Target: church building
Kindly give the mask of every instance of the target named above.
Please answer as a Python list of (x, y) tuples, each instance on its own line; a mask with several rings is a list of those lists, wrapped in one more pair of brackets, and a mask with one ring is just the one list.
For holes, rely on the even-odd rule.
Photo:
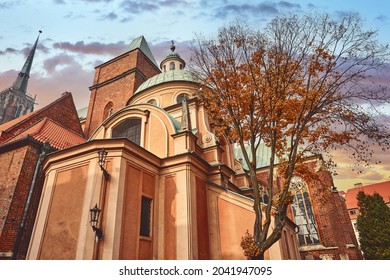
[[(143, 36), (134, 39), (126, 49), (116, 57), (96, 67), (90, 98), (82, 133), (73, 127), (73, 144), (47, 152), (41, 162), (41, 175), (40, 200), (35, 209), (35, 219), (25, 259), (73, 259), (82, 260), (101, 259), (105, 260), (118, 259), (194, 260), (205, 259), (245, 259), (240, 243), (246, 231), (252, 232), (254, 221), (253, 201), (248, 179), (236, 149), (227, 139), (215, 137), (203, 104), (196, 95), (200, 84), (186, 69), (186, 63), (175, 50), (174, 45), (164, 60), (158, 65), (145, 39)], [(308, 164), (328, 186), (327, 190), (318, 191), (314, 182), (304, 180), (298, 176), (294, 179), (295, 198), (280, 240), (265, 252), (265, 259), (360, 259), (357, 243), (343, 201), (334, 188), (330, 173), (321, 165), (321, 156), (308, 158)], [(258, 177), (260, 181), (267, 182), (267, 166), (259, 166)], [(265, 146), (260, 155), (266, 157), (267, 150)]]
[[(173, 50), (158, 66), (143, 36), (135, 39), (124, 52), (117, 57), (96, 67), (84, 132), (89, 139), (86, 143), (53, 153), (46, 157), (42, 167), (46, 176), (40, 204), (27, 258), (32, 259), (245, 259), (239, 243), (246, 230), (252, 230), (254, 219), (252, 199), (239, 193), (236, 172), (243, 172), (241, 165), (234, 157), (234, 152), (225, 139), (217, 139), (211, 129), (203, 106), (195, 96), (199, 85), (185, 68), (185, 61)], [(267, 252), (270, 259), (281, 259), (283, 246), (280, 242)], [(90, 210), (96, 207), (100, 219), (91, 227)], [(295, 257), (299, 257), (296, 238), (292, 238), (290, 245)], [(289, 236), (295, 236), (294, 227), (293, 223), (285, 228)], [(99, 152), (107, 157), (99, 162)]]

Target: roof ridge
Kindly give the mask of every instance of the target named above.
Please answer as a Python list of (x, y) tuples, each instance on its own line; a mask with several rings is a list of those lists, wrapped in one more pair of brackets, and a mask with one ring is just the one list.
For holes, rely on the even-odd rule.
[(378, 182), (367, 185), (359, 186), (360, 187), (355, 187), (355, 186), (348, 189), (347, 190), (346, 192), (348, 193), (349, 191), (353, 192), (357, 190), (361, 190), (373, 188), (378, 187), (390, 187), (390, 180), (385, 180), (387, 181)]
[[(17, 134), (21, 134), (26, 131), (30, 129), (35, 126), (37, 126), (38, 127), (36, 131), (34, 133), (28, 134), (33, 137), (35, 135), (39, 134), (45, 126), (48, 121), (48, 119), (49, 118), (45, 117), (41, 119), (41, 120), (34, 124), (28, 127), (27, 127), (19, 133)], [(15, 136), (17, 136), (16, 134)]]
[(62, 93), (61, 97), (55, 100), (49, 104), (35, 111), (31, 112), (32, 113), (28, 116), (24, 118), (23, 119), (24, 116), (19, 117), (21, 118), (21, 120), (16, 122), (19, 118), (14, 119), (13, 121), (15, 120), (15, 123), (9, 127), (4, 130), (5, 133), (11, 130), (15, 127), (20, 125), (21, 124), (26, 122), (31, 119), (38, 114), (43, 111), (48, 109), (69, 96), (70, 94), (71, 96), (71, 92), (64, 91), (66, 92)]
[(30, 135), (32, 137), (35, 135), (39, 134), (42, 130), (49, 119), (46, 117), (44, 117), (37, 122), (33, 124), (18, 132), (18, 134), (14, 135), (5, 141), (5, 143), (9, 143), (8, 142), (16, 137), (18, 137), (18, 135), (22, 134), (27, 131), (34, 127), (38, 127), (38, 129), (33, 133), (27, 135)]
[(124, 48), (120, 54), (118, 55), (126, 54), (124, 53), (130, 52), (136, 49), (138, 49), (156, 66), (159, 70), (159, 67), (154, 57), (146, 40), (144, 36), (142, 34), (141, 36), (134, 38), (128, 46)]
[(66, 127), (60, 123), (50, 118), (46, 117), (44, 118), (51, 122), (59, 126), (60, 126), (60, 127), (72, 132), (73, 133), (85, 139), (86, 139), (85, 136), (82, 135), (75, 131), (70, 128)]

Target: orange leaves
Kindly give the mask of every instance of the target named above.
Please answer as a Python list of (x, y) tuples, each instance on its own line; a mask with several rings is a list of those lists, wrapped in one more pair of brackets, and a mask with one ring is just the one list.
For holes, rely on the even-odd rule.
[(242, 238), (240, 244), (242, 248), (244, 251), (244, 255), (249, 259), (255, 259), (260, 255), (264, 252), (263, 251), (262, 248), (259, 247), (254, 240), (253, 236), (247, 231), (246, 232)]
[[(363, 32), (359, 17), (353, 16), (334, 20), (327, 14), (318, 17), (310, 15), (286, 15), (278, 17), (262, 30), (255, 31), (244, 24), (236, 22), (227, 27), (221, 28), (216, 38), (206, 42), (199, 39), (194, 55), (195, 66), (198, 76), (203, 78), (204, 86), (200, 94), (216, 134), (224, 134), (233, 142), (239, 143), (252, 180), (256, 179), (256, 160), (259, 155), (256, 150), (264, 144), (269, 149), (263, 156), (268, 159), (269, 168), (268, 190), (278, 189), (279, 192), (271, 193), (269, 206), (264, 209), (267, 219), (275, 212), (275, 218), (285, 216), (285, 209), (292, 199), (289, 191), (291, 176), (298, 174), (311, 180), (317, 180), (315, 172), (311, 172), (302, 164), (304, 156), (325, 153), (334, 148), (353, 148), (352, 156), (361, 162), (367, 163), (372, 154), (365, 139), (388, 150), (390, 146), (390, 135), (386, 129), (380, 126), (372, 116), (365, 114), (355, 104), (357, 100), (372, 104), (389, 101), (383, 91), (366, 90), (370, 74), (381, 66), (387, 56), (388, 49), (378, 45), (372, 32)], [(248, 233), (243, 237), (242, 246), (247, 257), (256, 256), (263, 253), (254, 241), (252, 236)], [(269, 240), (268, 227), (262, 228), (262, 217), (259, 211), (253, 232), (257, 242)], [(259, 197), (255, 196), (255, 205), (260, 205)], [(329, 161), (327, 167), (335, 165)], [(341, 30), (339, 26), (346, 27)]]
[(317, 77), (322, 73), (332, 71), (332, 69), (335, 65), (335, 61), (336, 57), (335, 55), (331, 54), (329, 50), (326, 50), (320, 47), (317, 47), (314, 51), (314, 52), (310, 57), (310, 59), (307, 67), (308, 72), (310, 76)]

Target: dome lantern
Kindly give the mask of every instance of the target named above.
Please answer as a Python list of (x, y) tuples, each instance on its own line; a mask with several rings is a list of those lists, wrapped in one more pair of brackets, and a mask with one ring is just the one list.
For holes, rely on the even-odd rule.
[(171, 48), (170, 46), (171, 53), (167, 55), (165, 59), (160, 63), (160, 70), (161, 68), (162, 72), (166, 72), (172, 70), (180, 70), (184, 69), (185, 65), (185, 61), (182, 59), (181, 58), (179, 54), (175, 52), (176, 47), (175, 46), (173, 39), (171, 42)]

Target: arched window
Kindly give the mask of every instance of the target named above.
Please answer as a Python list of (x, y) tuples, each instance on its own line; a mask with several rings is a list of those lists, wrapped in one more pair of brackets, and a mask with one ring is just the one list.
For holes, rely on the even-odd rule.
[(108, 102), (104, 108), (103, 113), (103, 121), (113, 113), (113, 104), (112, 102)]
[(169, 66), (170, 70), (175, 70), (175, 63), (174, 62), (170, 62)]
[(166, 65), (163, 65), (163, 71), (166, 72)]
[(125, 120), (113, 128), (112, 133), (112, 138), (126, 138), (138, 145), (140, 145), (141, 133), (141, 119), (139, 118), (130, 118)]
[(263, 204), (268, 204), (269, 200), (268, 191), (267, 193), (267, 188), (264, 184), (260, 183), (259, 184), (259, 193), (261, 198), (261, 202), (265, 203)]
[(176, 100), (178, 104), (183, 103), (181, 102), (185, 99), (188, 99), (187, 95), (183, 93), (184, 94), (180, 94), (177, 98)]
[(298, 236), (299, 241), (300, 245), (307, 245), (318, 244), (320, 243), (316, 224), (306, 183), (299, 177), (293, 177), (290, 184), (290, 189), (292, 194), (294, 198), (293, 200), (292, 207), (295, 222), (299, 229)]
[(146, 102), (152, 105), (157, 106), (157, 104), (158, 104), (156, 99), (151, 99)]

